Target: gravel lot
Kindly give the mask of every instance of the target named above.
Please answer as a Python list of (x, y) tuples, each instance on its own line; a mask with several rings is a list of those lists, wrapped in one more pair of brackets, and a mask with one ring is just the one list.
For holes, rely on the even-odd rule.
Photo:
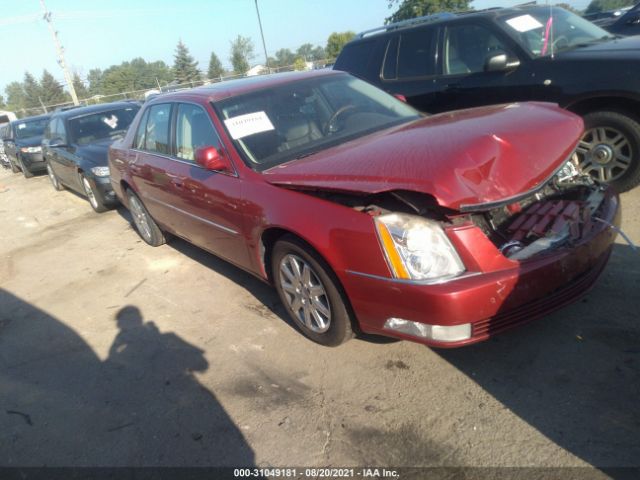
[[(126, 209), (95, 215), (85, 200), (69, 192), (54, 192), (46, 175), (30, 179), (0, 171), (0, 466), (278, 465), (283, 466), (591, 466), (599, 467), (640, 466), (640, 294), (640, 256), (619, 238), (608, 268), (591, 293), (578, 303), (544, 319), (479, 345), (447, 351), (373, 337), (357, 339), (333, 350), (310, 343), (287, 322), (274, 290), (247, 274), (178, 239), (157, 249), (146, 246), (130, 226)], [(623, 196), (623, 230), (640, 245), (640, 188)]]

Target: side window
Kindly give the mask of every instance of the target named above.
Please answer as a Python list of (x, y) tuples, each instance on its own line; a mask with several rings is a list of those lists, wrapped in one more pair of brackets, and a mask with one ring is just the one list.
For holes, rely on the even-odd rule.
[(145, 134), (147, 122), (149, 114), (149, 108), (144, 113), (138, 126), (133, 144), (134, 149), (144, 149), (144, 145), (146, 137)]
[(401, 37), (398, 57), (397, 74), (398, 78), (424, 77), (433, 75), (437, 72), (435, 67), (436, 61), (435, 53), (436, 37), (434, 28), (422, 28), (403, 33)]
[(485, 62), (492, 53), (501, 52), (508, 53), (507, 47), (486, 27), (479, 25), (458, 25), (447, 28), (445, 44), (444, 45), (444, 74), (453, 75), (471, 73), (475, 73), (484, 71)]
[(149, 111), (148, 120), (146, 124), (145, 133), (144, 149), (151, 152), (155, 152), (163, 154), (169, 154), (169, 131), (171, 108), (171, 104), (161, 104), (152, 106)]
[(54, 138), (52, 136), (52, 132), (54, 131), (52, 127), (53, 127), (53, 123), (55, 122), (55, 119), (52, 119), (47, 125), (47, 126), (44, 131), (43, 136), (43, 138), (48, 139)]
[(65, 126), (65, 123), (63, 119), (59, 119), (57, 120), (56, 129), (56, 136), (61, 139), (63, 143), (67, 143), (67, 134)]
[(190, 104), (178, 104), (176, 124), (176, 157), (193, 162), (195, 159), (195, 152), (199, 147), (210, 146), (220, 148), (218, 137), (215, 131), (208, 114), (202, 107)]
[(377, 43), (374, 39), (369, 41), (360, 41), (346, 45), (340, 54), (336, 64), (335, 68), (339, 70), (344, 70), (362, 78), (368, 78), (371, 70), (371, 63), (374, 58), (376, 51), (376, 45)]

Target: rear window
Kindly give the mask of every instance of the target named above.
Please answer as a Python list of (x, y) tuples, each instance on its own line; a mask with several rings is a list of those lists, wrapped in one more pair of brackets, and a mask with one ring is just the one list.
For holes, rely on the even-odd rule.
[(69, 131), (69, 135), (78, 145), (85, 145), (106, 139), (115, 139), (123, 137), (132, 121), (139, 109), (140, 108), (136, 106), (127, 107), (109, 110), (73, 118), (68, 121)]
[(432, 76), (436, 73), (435, 62), (435, 29), (420, 29), (406, 32), (402, 34), (400, 41), (397, 70), (397, 74), (398, 78), (406, 78)]
[(334, 69), (339, 70), (346, 71), (357, 76), (365, 78), (371, 76), (372, 72), (376, 67), (371, 64), (374, 59), (376, 41), (364, 41), (346, 45), (336, 61)]
[(18, 121), (15, 125), (15, 135), (16, 139), (23, 139), (36, 136), (41, 136), (49, 122), (48, 117), (43, 119), (34, 120), (28, 121)]

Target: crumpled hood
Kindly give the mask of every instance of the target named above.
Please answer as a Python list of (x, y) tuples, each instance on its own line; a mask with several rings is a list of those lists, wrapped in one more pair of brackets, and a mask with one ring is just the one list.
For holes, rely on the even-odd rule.
[(441, 206), (454, 209), (470, 205), (499, 201), (522, 194), (543, 184), (567, 159), (575, 147), (583, 131), (583, 123), (580, 117), (560, 109), (552, 104), (531, 102), (478, 108), (436, 115), (380, 132), (322, 151), (304, 159), (290, 162), (263, 172), (264, 178), (270, 183), (287, 187), (371, 194), (394, 190), (409, 190), (431, 194)]

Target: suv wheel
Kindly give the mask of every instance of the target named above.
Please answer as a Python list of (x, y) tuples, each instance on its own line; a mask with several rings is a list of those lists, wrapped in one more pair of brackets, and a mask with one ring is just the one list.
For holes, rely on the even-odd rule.
[(32, 178), (34, 175), (31, 171), (26, 168), (21, 158), (22, 157), (18, 157), (18, 160), (20, 168), (25, 178)]
[(584, 115), (585, 132), (577, 150), (579, 165), (583, 172), (590, 174), (597, 182), (612, 185), (616, 191), (621, 192), (627, 191), (640, 183), (640, 124), (624, 114), (606, 111), (599, 111)]
[(287, 236), (275, 243), (272, 255), (272, 270), (276, 288), (282, 302), (297, 328), (310, 339), (325, 346), (337, 346), (352, 338), (351, 317), (337, 280), (331, 269), (317, 253), (295, 237)]

